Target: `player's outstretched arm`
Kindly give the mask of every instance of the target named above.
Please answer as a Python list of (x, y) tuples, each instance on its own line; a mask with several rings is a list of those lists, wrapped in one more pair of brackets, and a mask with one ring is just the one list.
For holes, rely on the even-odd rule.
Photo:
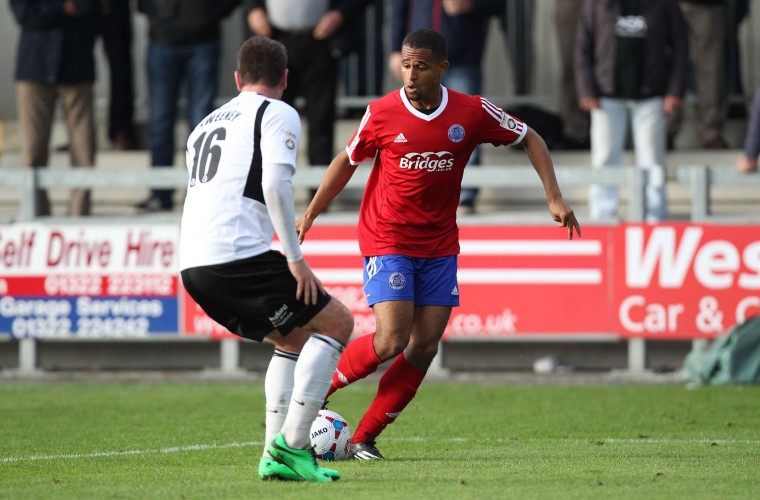
[(561, 227), (567, 227), (569, 239), (573, 240), (573, 231), (581, 237), (581, 228), (571, 207), (565, 202), (558, 184), (552, 160), (545, 142), (530, 126), (522, 142), (528, 157), (538, 174), (544, 186), (546, 197), (552, 217)]
[(343, 189), (355, 172), (358, 165), (351, 165), (346, 151), (341, 151), (333, 160), (328, 167), (315, 195), (303, 215), (296, 221), (296, 227), (298, 234), (299, 243), (303, 243), (306, 234), (311, 227), (316, 218)]

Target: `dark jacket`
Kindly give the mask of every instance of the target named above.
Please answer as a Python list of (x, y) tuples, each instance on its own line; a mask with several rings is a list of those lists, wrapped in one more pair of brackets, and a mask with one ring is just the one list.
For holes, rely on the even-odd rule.
[(17, 49), (15, 79), (47, 84), (74, 84), (95, 81), (95, 64), (93, 54), (99, 11), (99, 0), (74, 0), (80, 16), (69, 16), (64, 14), (63, 0), (10, 0), (13, 13), (21, 28), (21, 33)]
[[(644, 73), (640, 90), (643, 97), (671, 95), (683, 97), (687, 86), (689, 56), (688, 52), (687, 29), (681, 10), (675, 0), (642, 0), (642, 14), (646, 20), (648, 28), (644, 51)], [(615, 0), (586, 0), (583, 6), (577, 32), (575, 51), (575, 79), (579, 98), (597, 97), (614, 94), (615, 62), (617, 49), (615, 27), (619, 11), (619, 2)]]
[(150, 41), (168, 45), (180, 45), (213, 41), (218, 39), (220, 34), (220, 22), (227, 16), (240, 4), (242, 0), (138, 0), (138, 10), (147, 15), (149, 22), (149, 37)]
[[(422, 28), (435, 29), (441, 33), (447, 41), (448, 47), (448, 60), (455, 65), (480, 65), (483, 55), (491, 16), (501, 14), (505, 5), (504, 0), (475, 0), (474, 10), (469, 13), (458, 16), (449, 16), (444, 12), (440, 2), (429, 0), (393, 0), (392, 7), (391, 30), (391, 51), (400, 51), (404, 37), (411, 31)], [(433, 17), (440, 17), (440, 28), (436, 26)], [(435, 8), (439, 8), (439, 12), (433, 12)]]

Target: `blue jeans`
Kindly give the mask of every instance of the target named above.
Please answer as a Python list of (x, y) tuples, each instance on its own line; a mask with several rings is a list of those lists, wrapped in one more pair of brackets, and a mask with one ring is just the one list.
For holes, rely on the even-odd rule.
[[(191, 130), (214, 109), (214, 101), (217, 92), (218, 62), (220, 50), (219, 40), (214, 41), (174, 46), (151, 42), (148, 49), (147, 65), (149, 92), (149, 118), (151, 163), (152, 167), (165, 167), (174, 165), (175, 141), (174, 130), (183, 82), (186, 82), (186, 106), (188, 125)], [(153, 196), (159, 199), (164, 207), (172, 208), (172, 190), (153, 190)]]
[[(667, 125), (667, 118), (663, 108), (663, 97), (654, 97), (646, 99), (631, 100), (608, 98), (599, 98), (600, 109), (591, 110), (591, 159), (593, 168), (604, 168), (619, 167), (622, 163), (625, 144), (629, 123), (631, 123), (636, 165), (649, 171), (649, 178), (646, 188), (646, 218), (650, 223), (667, 219), (667, 200), (665, 180), (665, 160)], [(589, 189), (589, 206), (592, 219), (616, 218), (619, 200), (619, 191), (617, 186), (593, 184)]]
[[(449, 68), (443, 78), (443, 83), (446, 87), (456, 91), (471, 95), (479, 95), (481, 91), (481, 85), (482, 79), (481, 70), (479, 65), (468, 65), (460, 64)], [(478, 192), (476, 188), (462, 189), (460, 196), (460, 204), (473, 204)], [(476, 147), (471, 156), (468, 162), (468, 166), (480, 165), (480, 148)]]

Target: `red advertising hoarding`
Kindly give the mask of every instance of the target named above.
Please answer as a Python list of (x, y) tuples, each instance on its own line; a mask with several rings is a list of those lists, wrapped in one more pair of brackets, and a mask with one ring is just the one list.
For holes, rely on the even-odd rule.
[[(570, 241), (566, 239), (567, 230), (554, 227), (495, 226), (466, 226), (460, 228), (461, 246), (458, 276), (461, 306), (454, 309), (446, 334), (458, 336), (492, 336), (569, 333), (599, 334), (611, 332), (612, 313), (607, 307), (611, 294), (607, 265), (610, 233), (608, 228), (587, 228), (583, 238)], [(374, 318), (364, 296), (362, 285), (362, 259), (360, 255), (354, 226), (313, 226), (301, 250), (331, 294), (345, 303), (353, 313), (356, 321), (354, 336), (370, 333), (375, 329)], [(185, 293), (184, 328), (186, 332), (218, 335), (225, 335), (224, 330), (214, 325)]]
[(653, 339), (676, 339), (711, 338), (751, 316), (760, 314), (760, 228), (756, 226), (731, 226), (699, 224), (662, 224), (658, 225), (626, 225), (615, 228), (614, 261), (614, 292), (615, 330), (628, 337), (637, 336)]

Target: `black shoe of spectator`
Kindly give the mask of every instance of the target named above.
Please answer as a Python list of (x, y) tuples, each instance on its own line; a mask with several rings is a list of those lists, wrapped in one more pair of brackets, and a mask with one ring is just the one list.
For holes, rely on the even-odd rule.
[(141, 202), (135, 205), (135, 207), (138, 211), (146, 213), (153, 213), (165, 211), (170, 211), (174, 208), (171, 204), (167, 204), (155, 196), (152, 196)]

